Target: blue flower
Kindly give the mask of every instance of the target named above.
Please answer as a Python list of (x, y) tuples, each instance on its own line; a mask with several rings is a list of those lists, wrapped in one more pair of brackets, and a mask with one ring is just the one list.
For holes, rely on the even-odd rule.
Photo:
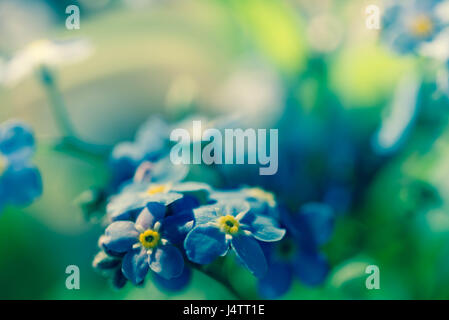
[[(103, 243), (105, 236), (102, 236), (100, 246), (101, 250), (95, 257), (92, 264), (93, 268), (111, 280), (111, 282), (114, 288), (119, 289), (123, 288), (129, 280), (123, 275), (122, 266), (123, 259), (126, 253), (122, 253), (120, 254), (107, 251)], [(184, 265), (184, 269), (179, 276), (170, 279), (166, 279), (153, 272), (152, 277), (153, 283), (162, 291), (174, 292), (183, 290), (190, 283), (192, 276), (191, 269)]]
[(234, 201), (229, 200), (224, 203), (218, 203), (211, 205), (198, 208), (194, 210), (195, 224), (193, 228), (188, 234), (184, 242), (184, 246), (187, 256), (192, 262), (200, 264), (208, 264), (215, 260), (217, 257), (226, 255), (231, 247), (242, 264), (246, 267), (257, 277), (263, 277), (267, 270), (267, 264), (266, 259), (258, 241), (268, 242), (281, 241), (286, 231), (277, 227), (274, 220), (269, 217), (255, 215), (249, 212), (250, 207), (247, 202), (238, 200)]
[(169, 128), (166, 123), (157, 117), (152, 117), (142, 125), (136, 134), (134, 142), (123, 142), (116, 145), (111, 154), (110, 163), (113, 173), (113, 184), (117, 186), (133, 177), (137, 168), (142, 162), (147, 161), (153, 162), (161, 158), (167, 152), (168, 148)]
[(240, 199), (245, 201), (249, 203), (251, 213), (255, 214), (260, 215), (270, 216), (277, 219), (278, 217), (278, 213), (276, 199), (273, 193), (267, 191), (261, 188), (257, 187), (247, 187), (236, 190), (228, 191), (216, 191), (211, 193), (210, 198), (214, 200), (224, 202), (229, 200), (233, 200)]
[(122, 266), (121, 270), (126, 278), (135, 284), (141, 284), (150, 269), (164, 279), (169, 280), (175, 278), (180, 277), (184, 269), (184, 262), (182, 254), (173, 244), (171, 240), (174, 236), (172, 231), (168, 233), (165, 229), (166, 225), (174, 224), (174, 221), (168, 221), (169, 217), (165, 217), (166, 212), (165, 206), (159, 203), (149, 203), (142, 211), (137, 218), (135, 223), (130, 221), (117, 221), (108, 226), (102, 241), (102, 245), (110, 251), (123, 254)]
[(444, 1), (438, 0), (428, 0), (424, 1), (418, 0), (412, 0), (410, 1), (394, 1), (392, 5), (388, 6), (383, 17), (383, 31), (382, 36), (385, 42), (391, 46), (396, 51), (401, 54), (416, 53), (419, 49), (421, 45), (430, 41), (442, 30), (447, 26), (440, 17), (439, 12), (439, 5)]
[(135, 216), (150, 202), (156, 202), (168, 207), (170, 212), (179, 212), (194, 208), (205, 202), (208, 197), (210, 187), (206, 184), (194, 182), (174, 183), (155, 183), (141, 182), (139, 183), (132, 183), (124, 187), (120, 193), (112, 198), (107, 206), (107, 210), (108, 216), (111, 221), (124, 220), (134, 220)]
[(27, 126), (21, 123), (9, 121), (0, 125), (0, 211), (3, 206), (10, 204), (17, 205), (27, 205), (41, 195), (42, 191), (42, 183), (40, 174), (37, 168), (30, 163), (30, 159), (34, 152), (34, 138), (31, 129)]
[(295, 217), (291, 218), (286, 215), (283, 218), (288, 230), (287, 236), (280, 243), (273, 245), (265, 245), (264, 247), (268, 260), (268, 270), (267, 274), (264, 278), (260, 279), (258, 285), (260, 294), (266, 298), (274, 299), (286, 293), (289, 289), (295, 276), (304, 284), (310, 286), (316, 286), (323, 282), (329, 271), (329, 266), (325, 255), (320, 252), (320, 246), (326, 243), (331, 236), (334, 228), (334, 221), (335, 217), (332, 210), (329, 206), (318, 203), (310, 203), (301, 207), (300, 211)]

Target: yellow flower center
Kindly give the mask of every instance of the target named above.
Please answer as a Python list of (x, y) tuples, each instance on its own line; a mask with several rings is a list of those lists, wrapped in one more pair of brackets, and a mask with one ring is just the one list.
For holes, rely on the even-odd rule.
[(143, 246), (147, 249), (151, 249), (155, 247), (159, 244), (160, 240), (160, 234), (156, 231), (149, 229), (140, 234), (139, 239), (139, 240)]
[(166, 184), (156, 184), (158, 185), (153, 185), (148, 188), (146, 192), (146, 193), (150, 195), (150, 196), (162, 193), (167, 193), (170, 189), (170, 185)]
[(221, 230), (226, 233), (229, 234), (233, 235), (238, 233), (240, 224), (239, 223), (234, 217), (230, 215), (225, 215), (227, 216), (222, 216), (218, 218), (218, 223)]
[(433, 30), (434, 29), (434, 25), (430, 17), (429, 17), (425, 15), (419, 15), (413, 22), (411, 26), (412, 33), (416, 36), (419, 37), (425, 37), (429, 35)]
[(9, 163), (8, 160), (5, 156), (0, 153), (0, 176), (2, 176), (4, 172), (5, 172), (8, 167)]
[(260, 188), (252, 188), (247, 191), (249, 196), (260, 200), (265, 201), (271, 206), (274, 207), (275, 205), (275, 199), (274, 194), (266, 191)]

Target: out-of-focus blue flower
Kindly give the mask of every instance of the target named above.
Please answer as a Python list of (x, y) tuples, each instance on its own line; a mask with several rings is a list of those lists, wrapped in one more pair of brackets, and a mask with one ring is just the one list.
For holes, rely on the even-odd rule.
[(10, 204), (17, 205), (27, 205), (41, 195), (42, 191), (42, 183), (40, 174), (37, 168), (30, 163), (30, 159), (34, 152), (34, 138), (31, 129), (27, 126), (18, 122), (9, 121), (0, 125), (0, 212), (4, 205)]
[(258, 241), (267, 242), (272, 242), (281, 240), (285, 234), (285, 230), (277, 227), (275, 221), (269, 217), (252, 214), (250, 211), (250, 205), (245, 201), (237, 200), (233, 201), (230, 200), (198, 208), (194, 210), (195, 222), (195, 226), (188, 234), (184, 242), (187, 257), (193, 262), (200, 264), (208, 264), (215, 260), (217, 257), (226, 255), (230, 247), (245, 267), (246, 267), (257, 277), (263, 277), (267, 270), (267, 264), (266, 259)]
[(415, 53), (418, 51), (421, 45), (430, 41), (444, 29), (447, 25), (441, 18), (439, 11), (442, 0), (431, 0), (423, 1), (419, 0), (399, 1), (394, 0), (387, 7), (383, 18), (382, 37), (387, 44), (400, 54)]
[(259, 291), (262, 296), (272, 299), (277, 298), (286, 293), (289, 289), (295, 276), (304, 284), (311, 286), (319, 285), (325, 278), (329, 270), (329, 266), (326, 257), (320, 251), (320, 246), (326, 243), (331, 236), (334, 228), (334, 214), (332, 210), (329, 206), (318, 203), (310, 203), (301, 207), (300, 212), (295, 216), (291, 218), (283, 215), (285, 225), (288, 231), (287, 235), (282, 242), (274, 244), (269, 244), (264, 246), (268, 261), (268, 271), (266, 276), (259, 280)]
[(210, 194), (210, 199), (215, 200), (219, 202), (224, 202), (229, 200), (233, 200), (240, 199), (248, 202), (250, 206), (251, 213), (261, 215), (269, 216), (274, 218), (278, 218), (278, 213), (276, 199), (274, 194), (263, 189), (258, 187), (246, 187), (237, 190), (221, 191), (215, 191)]
[(176, 223), (173, 220), (167, 221), (170, 217), (165, 218), (166, 210), (165, 206), (159, 203), (149, 203), (141, 212), (137, 218), (135, 223), (130, 221), (117, 221), (109, 225), (102, 240), (102, 245), (110, 251), (118, 253), (124, 253), (122, 264), (122, 271), (126, 278), (135, 284), (141, 284), (150, 269), (164, 279), (168, 280), (180, 277), (184, 270), (184, 262), (182, 254), (173, 244), (172, 237), (177, 238), (172, 228), (170, 232), (166, 232), (165, 225), (172, 225)]
[(137, 168), (142, 162), (147, 161), (154, 162), (162, 157), (168, 152), (169, 134), (170, 134), (168, 125), (164, 121), (157, 117), (152, 117), (145, 122), (136, 133), (134, 141), (130, 142), (123, 142), (116, 145), (111, 154), (110, 162), (113, 172), (113, 184), (117, 186), (123, 182), (132, 178)]
[(111, 199), (107, 207), (107, 212), (108, 216), (111, 221), (124, 220), (134, 220), (135, 216), (150, 202), (154, 202), (162, 204), (167, 207), (170, 212), (180, 212), (194, 208), (205, 202), (209, 196), (210, 188), (207, 184), (195, 182), (174, 183), (155, 183), (142, 182), (138, 183), (132, 183), (124, 187), (122, 191)]

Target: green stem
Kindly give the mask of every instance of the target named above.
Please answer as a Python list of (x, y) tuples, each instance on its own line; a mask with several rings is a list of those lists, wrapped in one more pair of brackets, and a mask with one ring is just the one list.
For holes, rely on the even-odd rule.
[(55, 78), (50, 69), (45, 66), (42, 66), (39, 71), (40, 78), (49, 99), (49, 103), (51, 108), (57, 124), (62, 134), (66, 137), (71, 137), (75, 136), (75, 131), (66, 108), (61, 94), (57, 86)]
[(63, 137), (62, 137), (61, 141), (57, 146), (58, 149), (69, 153), (92, 157), (106, 157), (110, 150), (107, 146), (98, 145), (86, 142), (79, 138), (71, 121), (61, 93), (57, 85), (56, 79), (50, 69), (43, 65), (39, 70), (39, 75), (41, 82), (44, 87), (48, 97), (50, 106), (56, 122)]

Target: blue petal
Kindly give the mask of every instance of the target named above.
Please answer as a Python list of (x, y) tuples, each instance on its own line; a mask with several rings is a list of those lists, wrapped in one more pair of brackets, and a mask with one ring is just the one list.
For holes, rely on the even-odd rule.
[(258, 240), (268, 242), (272, 242), (281, 240), (284, 236), (286, 232), (285, 229), (277, 228), (274, 220), (268, 217), (262, 216), (257, 216), (253, 222), (250, 229), (254, 237)]
[(263, 252), (258, 242), (253, 238), (244, 234), (239, 234), (232, 237), (231, 244), (238, 257), (241, 261), (256, 277), (260, 278), (266, 275), (267, 269), (267, 262)]
[(258, 290), (261, 295), (262, 296), (267, 299), (274, 299), (278, 298), (286, 293), (290, 288), (293, 280), (293, 276), (292, 271), (289, 265), (282, 263), (277, 262), (269, 265), (267, 275), (259, 280), (258, 285)]
[(200, 206), (201, 202), (196, 198), (189, 195), (184, 195), (182, 198), (173, 202), (169, 205), (167, 207), (168, 215), (187, 210), (196, 208)]
[(182, 255), (180, 251), (175, 247), (171, 245), (165, 245), (154, 249), (150, 257), (150, 268), (156, 273), (163, 278), (169, 280), (180, 276), (184, 268), (184, 260)]
[(136, 229), (134, 223), (130, 221), (118, 221), (113, 223), (105, 230), (105, 237), (103, 237), (103, 245), (108, 249), (115, 252), (125, 252), (131, 250), (133, 245), (138, 241), (139, 233)]
[(144, 208), (147, 201), (138, 194), (129, 192), (124, 192), (112, 197), (107, 207), (108, 216), (111, 221), (128, 220), (134, 219), (137, 214)]
[(174, 244), (181, 244), (190, 230), (192, 229), (194, 223), (194, 219), (193, 214), (191, 210), (187, 210), (167, 217), (164, 220), (161, 231), (164, 238), (168, 240)]
[(159, 203), (153, 202), (152, 203), (148, 203), (147, 205), (141, 212), (137, 218), (136, 223), (136, 225), (141, 227), (145, 230), (152, 228), (157, 221), (162, 221), (165, 215), (165, 206)]
[(211, 225), (204, 225), (196, 226), (187, 236), (184, 242), (187, 257), (193, 262), (200, 264), (208, 264), (215, 260), (218, 257), (226, 253), (228, 246), (226, 239), (225, 234), (216, 227)]
[(17, 122), (13, 121), (8, 121), (0, 126), (0, 152), (4, 154), (13, 162), (23, 162), (29, 159), (34, 151), (34, 139), (32, 131), (28, 126), (22, 123)]
[(219, 202), (218, 205), (220, 206), (222, 215), (227, 215), (238, 216), (236, 215), (244, 216), (250, 210), (250, 206), (247, 201), (239, 200), (230, 200), (223, 202)]
[(2, 184), (2, 193), (5, 202), (17, 205), (27, 205), (42, 194), (42, 183), (40, 174), (37, 168), (31, 165), (17, 167), (13, 165), (9, 167), (0, 180), (0, 184)]
[(333, 210), (328, 205), (317, 203), (310, 203), (302, 206), (295, 222), (296, 229), (302, 236), (311, 239), (317, 245), (321, 245), (327, 242), (331, 236), (334, 229), (335, 217)]
[(123, 182), (132, 178), (140, 161), (142, 161), (143, 153), (140, 147), (128, 142), (124, 142), (119, 144), (113, 149), (109, 163), (112, 169), (114, 182), (113, 180), (114, 186), (119, 186)]
[(206, 224), (210, 222), (216, 222), (214, 221), (218, 218), (217, 211), (217, 207), (214, 205), (209, 205), (207, 206), (203, 206), (193, 210), (193, 212), (195, 220), (195, 224), (197, 225)]
[(139, 248), (128, 252), (124, 257), (122, 263), (122, 271), (126, 278), (132, 282), (137, 285), (142, 283), (149, 269), (148, 259), (148, 255), (145, 249)]
[(167, 193), (163, 193), (152, 195), (150, 195), (146, 197), (144, 197), (145, 203), (152, 202), (158, 202), (167, 206), (178, 200), (183, 198), (183, 194), (174, 192), (169, 192)]
[(309, 252), (301, 251), (295, 259), (293, 263), (294, 269), (296, 275), (304, 285), (315, 286), (321, 284), (325, 279), (327, 275), (329, 270), (329, 266), (327, 261), (324, 255), (317, 252)]
[(153, 279), (154, 283), (161, 291), (165, 291), (174, 292), (182, 290), (190, 283), (192, 273), (190, 269), (185, 266), (184, 265), (184, 269), (180, 276), (169, 280), (163, 278), (156, 273), (153, 273)]

